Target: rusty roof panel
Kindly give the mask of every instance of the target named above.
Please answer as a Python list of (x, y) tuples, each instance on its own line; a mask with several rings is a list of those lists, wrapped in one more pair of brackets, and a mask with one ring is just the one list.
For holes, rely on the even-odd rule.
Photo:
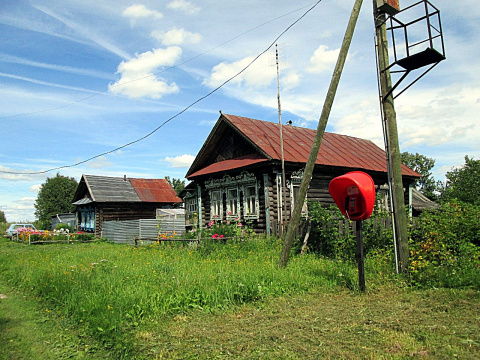
[(131, 184), (141, 201), (146, 202), (176, 203), (182, 202), (182, 200), (177, 196), (175, 191), (166, 179), (146, 179), (130, 178), (129, 180)]
[(188, 178), (191, 178), (202, 175), (226, 171), (244, 167), (262, 162), (268, 161), (269, 160), (258, 154), (252, 154), (243, 156), (232, 159), (222, 161), (214, 163), (193, 173), (188, 176)]
[[(367, 170), (383, 172), (387, 171), (385, 151), (376, 145), (372, 141), (349, 136), (325, 132), (323, 137), (321, 146), (315, 164), (351, 168), (361, 168)], [(280, 160), (279, 124), (232, 115), (222, 114), (230, 123), (242, 133), (262, 152), (273, 159)], [(317, 130), (291, 126), (282, 126), (284, 145), (284, 158), (286, 162), (306, 163), (308, 159), (316, 131)], [(408, 176), (419, 177), (420, 175), (402, 164), (402, 174)]]

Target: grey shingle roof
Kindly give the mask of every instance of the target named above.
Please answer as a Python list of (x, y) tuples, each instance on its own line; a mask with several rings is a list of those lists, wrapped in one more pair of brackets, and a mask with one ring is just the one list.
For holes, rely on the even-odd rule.
[(87, 186), (92, 197), (92, 200), (96, 202), (141, 202), (141, 201), (135, 190), (129, 181), (124, 181), (124, 179), (120, 177), (112, 177), (89, 175), (83, 175)]

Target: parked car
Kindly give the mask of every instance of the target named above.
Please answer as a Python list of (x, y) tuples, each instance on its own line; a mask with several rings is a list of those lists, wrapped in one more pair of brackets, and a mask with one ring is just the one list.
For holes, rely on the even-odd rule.
[(17, 234), (17, 230), (23, 228), (30, 229), (33, 231), (38, 231), (33, 224), (25, 224), (13, 223), (15, 224), (11, 224), (7, 230), (5, 236), (8, 237), (12, 238)]

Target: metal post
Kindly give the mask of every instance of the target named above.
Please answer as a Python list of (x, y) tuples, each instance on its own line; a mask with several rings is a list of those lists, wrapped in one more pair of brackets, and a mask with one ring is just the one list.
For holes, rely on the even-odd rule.
[(361, 292), (365, 292), (365, 280), (364, 263), (363, 240), (362, 221), (355, 221), (356, 232), (357, 252), (358, 273), (359, 281), (359, 287)]

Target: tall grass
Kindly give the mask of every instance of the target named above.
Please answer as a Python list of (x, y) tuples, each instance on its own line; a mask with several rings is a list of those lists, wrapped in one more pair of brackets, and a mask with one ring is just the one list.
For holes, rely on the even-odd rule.
[(106, 348), (113, 349), (119, 354), (126, 354), (132, 350), (129, 333), (145, 321), (160, 319), (164, 316), (183, 313), (196, 309), (211, 312), (228, 309), (238, 304), (260, 300), (281, 295), (306, 293), (321, 288), (332, 290), (338, 286), (356, 287), (356, 271), (351, 264), (322, 259), (312, 255), (292, 258), (287, 268), (281, 270), (276, 266), (282, 245), (278, 240), (261, 238), (256, 240), (232, 241), (228, 243), (206, 242), (201, 247), (158, 245), (139, 247), (105, 243), (85, 244), (61, 244), (38, 246), (29, 246), (3, 241), (0, 245), (0, 274), (9, 281), (10, 285), (20, 288), (44, 302), (47, 311), (70, 320), (74, 325), (84, 328), (87, 333), (102, 342)]

